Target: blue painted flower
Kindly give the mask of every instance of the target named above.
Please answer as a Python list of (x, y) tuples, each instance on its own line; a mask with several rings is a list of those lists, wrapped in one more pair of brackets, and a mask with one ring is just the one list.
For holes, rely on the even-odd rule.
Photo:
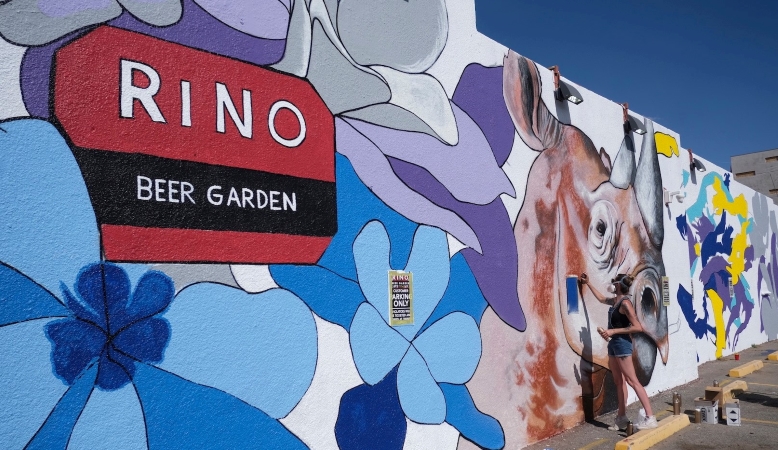
[[(275, 282), (301, 298), (319, 317), (343, 327), (347, 331), (365, 334), (362, 320), (356, 321), (357, 311), (386, 311), (388, 305), (386, 268), (426, 267), (428, 255), (433, 267), (440, 269), (439, 277), (430, 278), (426, 270), (414, 273), (416, 303), (415, 316), (417, 323), (412, 334), (423, 334), (435, 324), (445, 326), (441, 319), (453, 314), (454, 320), (469, 321), (460, 314), (465, 313), (478, 324), (488, 303), (462, 253), (455, 254), (449, 261), (446, 240), (439, 230), (419, 226), (387, 207), (357, 176), (348, 159), (338, 154), (336, 158), (336, 169), (338, 208), (338, 232), (317, 265), (272, 265), (270, 270)], [(405, 411), (397, 398), (399, 359), (387, 375), (370, 378), (373, 383), (358, 386), (345, 393), (341, 400), (335, 432), (338, 444), (343, 450), (364, 448), (363, 442), (375, 442), (376, 437), (390, 433), (396, 446), (389, 446), (385, 440), (386, 448), (402, 448), (406, 432)], [(436, 383), (439, 388), (429, 385), (429, 377), (422, 378), (433, 394), (441, 390), (445, 399), (445, 421), (457, 429), (467, 439), (484, 448), (497, 449), (504, 447), (504, 435), (499, 421), (477, 410), (465, 384)], [(379, 356), (383, 347), (369, 348), (375, 337), (365, 336), (365, 351), (356, 351), (352, 335), (352, 352), (363, 377), (368, 377), (370, 363), (364, 357)], [(359, 265), (356, 259), (370, 253), (373, 248), (385, 253), (375, 255), (379, 265), (369, 269), (364, 257)], [(377, 307), (365, 301), (370, 290), (368, 273), (376, 274), (372, 288), (383, 292), (375, 294)], [(461, 362), (467, 366), (463, 372), (473, 372), (472, 353), (463, 353), (463, 361), (442, 358), (453, 364)], [(378, 246), (370, 247), (369, 230), (381, 231), (382, 241)], [(372, 322), (382, 332), (387, 329), (386, 321), (382, 319)], [(401, 337), (400, 347), (410, 349), (411, 338)], [(440, 396), (432, 405), (439, 420)], [(425, 339), (416, 338), (413, 343), (422, 347)], [(409, 263), (412, 246), (415, 250), (413, 264)], [(363, 235), (359, 246), (355, 244), (358, 235)], [(433, 283), (420, 290), (420, 284)], [(395, 395), (385, 395), (390, 388)], [(427, 255), (427, 248), (435, 249)], [(445, 378), (437, 371), (440, 380)]]
[(172, 280), (162, 272), (150, 271), (144, 274), (131, 295), (129, 276), (120, 266), (107, 263), (95, 263), (83, 268), (77, 278), (75, 296), (62, 282), (62, 290), (66, 305), (75, 317), (50, 322), (45, 327), (47, 336), (52, 342), (52, 360), (55, 372), (66, 384), (71, 385), (88, 367), (97, 362), (98, 367), (97, 386), (106, 390), (115, 390), (127, 384), (135, 373), (134, 361), (157, 363), (162, 361), (164, 349), (170, 338), (170, 326), (166, 320), (158, 316), (168, 307), (174, 296), (174, 288)]
[(307, 447), (277, 420), (289, 414), (311, 385), (317, 357), (316, 325), (310, 309), (295, 295), (281, 288), (253, 295), (238, 289), (211, 283), (199, 283), (183, 288), (174, 296), (173, 284), (167, 276), (139, 264), (113, 264), (100, 262), (100, 241), (96, 220), (79, 167), (63, 138), (51, 124), (33, 118), (0, 122), (0, 143), (5, 163), (0, 166), (0, 190), (9, 194), (0, 204), (0, 385), (0, 442), (7, 448), (272, 448), (299, 449)]
[(438, 383), (464, 384), (472, 377), (481, 355), (480, 333), (476, 321), (469, 315), (459, 311), (449, 313), (422, 330), (423, 326), (443, 296), (449, 283), (450, 263), (445, 233), (435, 228), (422, 226), (417, 230), (409, 259), (405, 269), (414, 275), (413, 298), (414, 324), (395, 327), (389, 325), (387, 286), (387, 272), (389, 268), (389, 237), (380, 222), (371, 222), (363, 230), (354, 242), (354, 253), (359, 283), (367, 302), (360, 305), (352, 322), (350, 340), (356, 366), (363, 380), (370, 385), (378, 383), (398, 364), (397, 386), (400, 403), (407, 417), (417, 423), (438, 424), (446, 420), (446, 401)]

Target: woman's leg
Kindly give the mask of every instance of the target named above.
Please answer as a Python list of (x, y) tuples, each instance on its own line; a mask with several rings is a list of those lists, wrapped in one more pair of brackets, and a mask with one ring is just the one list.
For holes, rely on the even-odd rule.
[(617, 362), (618, 358), (609, 355), (609, 367), (611, 371), (615, 385), (616, 385), (618, 405), (618, 416), (622, 416), (626, 415), (626, 398), (627, 400), (626, 381), (622, 373), (620, 366)]
[(616, 358), (620, 370), (627, 383), (633, 388), (645, 410), (647, 417), (653, 416), (653, 413), (648, 396), (644, 388), (640, 383), (637, 378), (633, 364), (632, 357), (622, 357), (620, 358)]

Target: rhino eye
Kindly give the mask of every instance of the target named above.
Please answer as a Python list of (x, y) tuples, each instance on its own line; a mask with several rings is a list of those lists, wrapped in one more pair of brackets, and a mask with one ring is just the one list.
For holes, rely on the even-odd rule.
[(596, 228), (596, 230), (601, 236), (604, 235), (607, 228), (605, 223), (601, 220), (597, 223)]
[(588, 246), (589, 254), (594, 262), (604, 268), (610, 264), (613, 256), (613, 252), (616, 244), (614, 232), (617, 228), (614, 218), (618, 215), (615, 209), (607, 200), (599, 200), (592, 205), (591, 210), (591, 220), (588, 230)]

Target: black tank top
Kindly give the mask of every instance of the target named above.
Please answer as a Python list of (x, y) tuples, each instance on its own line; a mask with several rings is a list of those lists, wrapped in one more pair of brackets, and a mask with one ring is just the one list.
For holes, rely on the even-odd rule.
[(629, 326), (630, 322), (627, 316), (619, 311), (619, 310), (625, 299), (628, 299), (628, 296), (622, 296), (620, 300), (609, 309), (609, 321), (608, 325), (609, 329), (620, 328), (625, 328)]

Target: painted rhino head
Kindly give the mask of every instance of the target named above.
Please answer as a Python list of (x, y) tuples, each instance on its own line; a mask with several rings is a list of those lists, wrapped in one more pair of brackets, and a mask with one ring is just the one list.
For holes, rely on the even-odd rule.
[(617, 273), (631, 273), (635, 278), (631, 291), (638, 316), (646, 332), (634, 335), (634, 362), (639, 379), (645, 385), (650, 381), (658, 352), (666, 365), (669, 346), (666, 308), (661, 303), (661, 277), (665, 275), (661, 251), (663, 239), (662, 184), (652, 123), (647, 119), (639, 164), (635, 166), (635, 151), (632, 137), (626, 134), (613, 164), (603, 149), (598, 152), (589, 137), (576, 127), (562, 123), (553, 116), (540, 98), (541, 84), (537, 68), (533, 63), (511, 51), (504, 60), (504, 97), (519, 137), (533, 150), (541, 152), (530, 170), (524, 204), (515, 225), (515, 234), (520, 255), (519, 293), (522, 300), (528, 300), (542, 320), (548, 320), (551, 327), (558, 323), (553, 315), (560, 314), (565, 338), (574, 351), (587, 361), (607, 367), (607, 344), (595, 331), (598, 326), (607, 327), (607, 306), (598, 302), (587, 288), (583, 290), (582, 307), (578, 313), (568, 311), (566, 278), (586, 271), (592, 285), (604, 293)]

